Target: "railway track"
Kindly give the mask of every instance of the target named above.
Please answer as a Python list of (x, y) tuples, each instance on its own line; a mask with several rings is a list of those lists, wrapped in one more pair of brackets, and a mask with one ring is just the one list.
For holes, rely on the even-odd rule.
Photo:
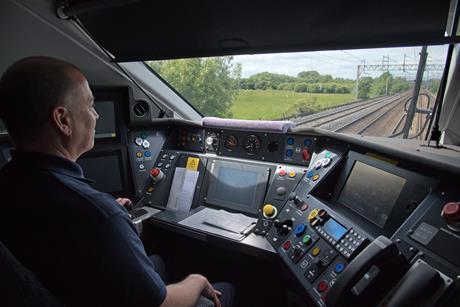
[(396, 109), (400, 109), (403, 105), (406, 99), (406, 94), (389, 100), (377, 108), (373, 108), (369, 110), (366, 110), (366, 113), (349, 122), (342, 127), (335, 130), (337, 132), (345, 133), (362, 134), (374, 127), (380, 122), (385, 122), (382, 118), (391, 112)]
[[(308, 116), (295, 120), (298, 128), (316, 127), (341, 133), (345, 133), (374, 136), (399, 136), (403, 128), (406, 117), (407, 102), (411, 99), (412, 92), (408, 91), (403, 93), (389, 96), (383, 96), (363, 101), (359, 101)], [(415, 137), (423, 132), (426, 128), (427, 114), (416, 113), (410, 134)], [(431, 109), (434, 103), (434, 98), (432, 94), (423, 90), (417, 104), (417, 108)]]
[(317, 113), (298, 119), (294, 121), (298, 127), (317, 127), (322, 124), (330, 122), (345, 115), (361, 110), (379, 103), (387, 98), (386, 96), (382, 96), (367, 100), (351, 103), (344, 106), (341, 106), (321, 112)]

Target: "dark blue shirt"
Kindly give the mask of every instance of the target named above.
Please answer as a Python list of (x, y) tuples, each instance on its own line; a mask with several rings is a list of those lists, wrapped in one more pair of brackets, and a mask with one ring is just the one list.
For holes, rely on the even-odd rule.
[(93, 189), (88, 184), (79, 165), (66, 159), (48, 154), (16, 151), (12, 153), (13, 159), (4, 166), (0, 173), (1, 210), (0, 215), (0, 240), (7, 246), (20, 262), (32, 271), (44, 285), (66, 305), (80, 306), (156, 306), (162, 303), (166, 295), (166, 288), (147, 255), (134, 227), (125, 210), (109, 195)]

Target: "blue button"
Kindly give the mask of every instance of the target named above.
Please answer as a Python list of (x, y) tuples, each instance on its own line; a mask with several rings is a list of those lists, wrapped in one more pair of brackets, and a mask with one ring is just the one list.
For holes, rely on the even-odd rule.
[(290, 149), (286, 150), (286, 156), (288, 157), (292, 157), (293, 153), (294, 152)]
[(151, 157), (151, 152), (149, 151), (145, 151), (144, 154), (145, 157)]
[(344, 270), (345, 266), (344, 264), (340, 262), (341, 263), (337, 263), (335, 266), (335, 272), (340, 273)]
[(300, 224), (296, 227), (295, 231), (295, 235), (299, 236), (300, 235), (303, 233), (305, 229), (305, 225), (303, 224), (304, 223)]
[(314, 174), (313, 171), (309, 171), (307, 174), (307, 178), (311, 178)]
[(293, 145), (294, 143), (294, 139), (291, 137), (290, 136), (287, 140), (287, 144), (289, 145)]
[(306, 147), (310, 147), (312, 144), (312, 140), (310, 139), (306, 139), (304, 140), (304, 144)]

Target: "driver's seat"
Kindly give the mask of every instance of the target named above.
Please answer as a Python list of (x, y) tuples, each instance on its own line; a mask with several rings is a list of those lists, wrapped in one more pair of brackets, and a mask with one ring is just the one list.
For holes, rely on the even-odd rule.
[(0, 240), (0, 286), (2, 290), (2, 294), (0, 298), (0, 305), (5, 306), (14, 306), (23, 307), (28, 306), (51, 307), (65, 306), (59, 302), (55, 296), (51, 294), (35, 276), (31, 271), (21, 264)]

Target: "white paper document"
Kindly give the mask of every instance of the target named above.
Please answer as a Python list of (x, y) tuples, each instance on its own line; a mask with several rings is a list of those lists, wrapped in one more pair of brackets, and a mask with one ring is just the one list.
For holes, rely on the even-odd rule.
[(186, 226), (219, 235), (236, 240), (240, 240), (243, 239), (256, 223), (257, 219), (246, 216), (240, 213), (231, 213), (224, 210), (206, 208), (188, 217), (179, 223)]
[(189, 212), (191, 207), (199, 173), (198, 171), (190, 170), (185, 168), (177, 167), (175, 171), (173, 180), (167, 205), (167, 209), (182, 212)]

